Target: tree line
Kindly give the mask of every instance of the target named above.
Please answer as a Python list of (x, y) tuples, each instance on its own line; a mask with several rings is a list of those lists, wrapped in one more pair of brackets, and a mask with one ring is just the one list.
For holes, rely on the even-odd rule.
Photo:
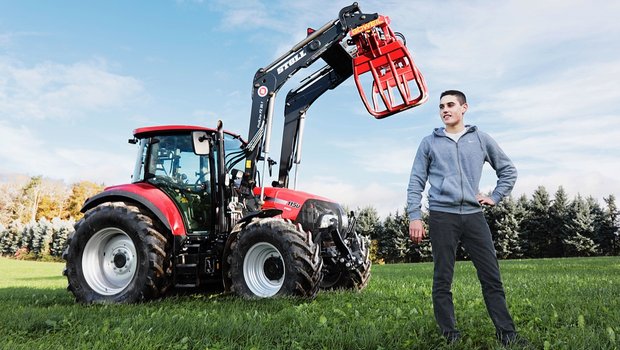
[[(539, 186), (530, 198), (524, 195), (518, 198), (508, 197), (493, 207), (485, 207), (484, 212), (492, 234), (498, 258), (502, 259), (529, 258), (546, 258), (615, 255), (620, 255), (619, 212), (613, 194), (605, 198), (603, 206), (592, 197), (575, 196), (571, 201), (563, 188), (559, 187), (552, 198), (544, 186)], [(409, 221), (405, 210), (388, 215), (384, 220), (380, 220), (376, 210), (372, 207), (358, 209), (358, 230), (371, 239), (371, 254), (374, 261), (390, 263), (432, 261), (430, 240), (427, 236), (420, 244), (411, 243), (408, 232)], [(460, 246), (456, 254), (459, 259), (467, 259), (467, 253)], [(424, 212), (423, 220), (428, 233), (428, 214)]]
[[(508, 197), (495, 206), (483, 208), (492, 233), (498, 258), (504, 259), (525, 258), (546, 258), (609, 255), (620, 255), (619, 213), (613, 194), (605, 198), (603, 206), (592, 197), (583, 197), (579, 195), (570, 200), (563, 188), (559, 187), (552, 198), (542, 185), (529, 198), (524, 195), (518, 198)], [(27, 259), (60, 259), (68, 237), (73, 231), (73, 225), (82, 215), (80, 210), (85, 199), (103, 190), (103, 185), (85, 181), (68, 186), (61, 182), (36, 176), (25, 179), (19, 187), (14, 183), (0, 183), (0, 254)], [(357, 231), (371, 240), (371, 259), (377, 263), (419, 262), (432, 260), (430, 240), (427, 236), (420, 244), (411, 243), (408, 232), (409, 222), (406, 211), (390, 213), (382, 220), (373, 206), (355, 209), (357, 220)], [(467, 259), (466, 251), (459, 247), (457, 255), (459, 259)], [(424, 213), (423, 220), (427, 228), (428, 214)]]
[(0, 254), (6, 256), (12, 256), (24, 259), (31, 259), (56, 260), (61, 258), (68, 237), (73, 231), (73, 226), (76, 220), (82, 217), (80, 210), (85, 200), (103, 189), (103, 185), (87, 181), (83, 181), (68, 185), (61, 181), (53, 180), (37, 176), (23, 178), (19, 176), (15, 176), (8, 181), (0, 183)]

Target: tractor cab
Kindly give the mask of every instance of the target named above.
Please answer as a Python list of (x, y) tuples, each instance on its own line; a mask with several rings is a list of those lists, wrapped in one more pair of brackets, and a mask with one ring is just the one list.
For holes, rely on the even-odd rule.
[[(218, 169), (218, 148), (215, 139), (216, 129), (190, 126), (160, 126), (156, 127), (141, 128), (134, 131), (134, 139), (130, 142), (140, 144), (132, 179), (132, 183), (147, 183), (163, 191), (174, 203), (182, 216), (188, 235), (205, 235), (215, 230), (216, 221)], [(243, 142), (238, 135), (224, 133), (224, 152), (227, 169), (243, 169)]]

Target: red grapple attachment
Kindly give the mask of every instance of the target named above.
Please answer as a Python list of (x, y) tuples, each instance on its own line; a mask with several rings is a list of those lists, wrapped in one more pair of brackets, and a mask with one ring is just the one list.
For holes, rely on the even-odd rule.
[[(424, 78), (414, 62), (405, 44), (398, 39), (389, 26), (389, 17), (380, 15), (377, 19), (351, 30), (349, 34), (352, 40), (357, 45), (357, 55), (353, 60), (354, 79), (361, 97), (367, 109), (375, 118), (380, 119), (410, 108), (423, 104), (428, 98), (428, 90)], [(371, 82), (371, 86), (368, 90), (364, 90), (364, 85)], [(412, 93), (417, 93), (417, 97), (413, 97)]]

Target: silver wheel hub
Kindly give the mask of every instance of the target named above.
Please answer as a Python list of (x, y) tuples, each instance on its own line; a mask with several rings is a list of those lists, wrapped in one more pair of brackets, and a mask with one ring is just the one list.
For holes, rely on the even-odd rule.
[(247, 252), (243, 264), (243, 271), (246, 284), (251, 291), (258, 297), (270, 297), (276, 294), (283, 285), (285, 277), (285, 266), (283, 258), (279, 251), (272, 244), (264, 242), (260, 242), (253, 245)]
[(82, 257), (82, 268), (84, 277), (89, 286), (97, 293), (103, 295), (114, 295), (119, 293), (129, 285), (136, 273), (138, 262), (136, 250), (135, 246), (131, 238), (122, 230), (118, 228), (110, 227), (101, 230), (95, 233), (90, 239), (85, 246)]

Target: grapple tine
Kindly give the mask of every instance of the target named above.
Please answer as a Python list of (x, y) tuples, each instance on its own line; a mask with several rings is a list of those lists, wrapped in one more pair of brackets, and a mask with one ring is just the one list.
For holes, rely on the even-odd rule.
[[(354, 29), (350, 33), (351, 38), (357, 47), (357, 55), (353, 60), (353, 69), (355, 82), (361, 97), (367, 109), (375, 118), (380, 119), (424, 103), (428, 98), (428, 90), (424, 79), (403, 42), (399, 41), (389, 26), (389, 17), (379, 16), (376, 20)], [(363, 80), (372, 80), (370, 89), (365, 90)], [(418, 91), (417, 97), (413, 97), (412, 91)], [(415, 84), (415, 90), (410, 86)]]

